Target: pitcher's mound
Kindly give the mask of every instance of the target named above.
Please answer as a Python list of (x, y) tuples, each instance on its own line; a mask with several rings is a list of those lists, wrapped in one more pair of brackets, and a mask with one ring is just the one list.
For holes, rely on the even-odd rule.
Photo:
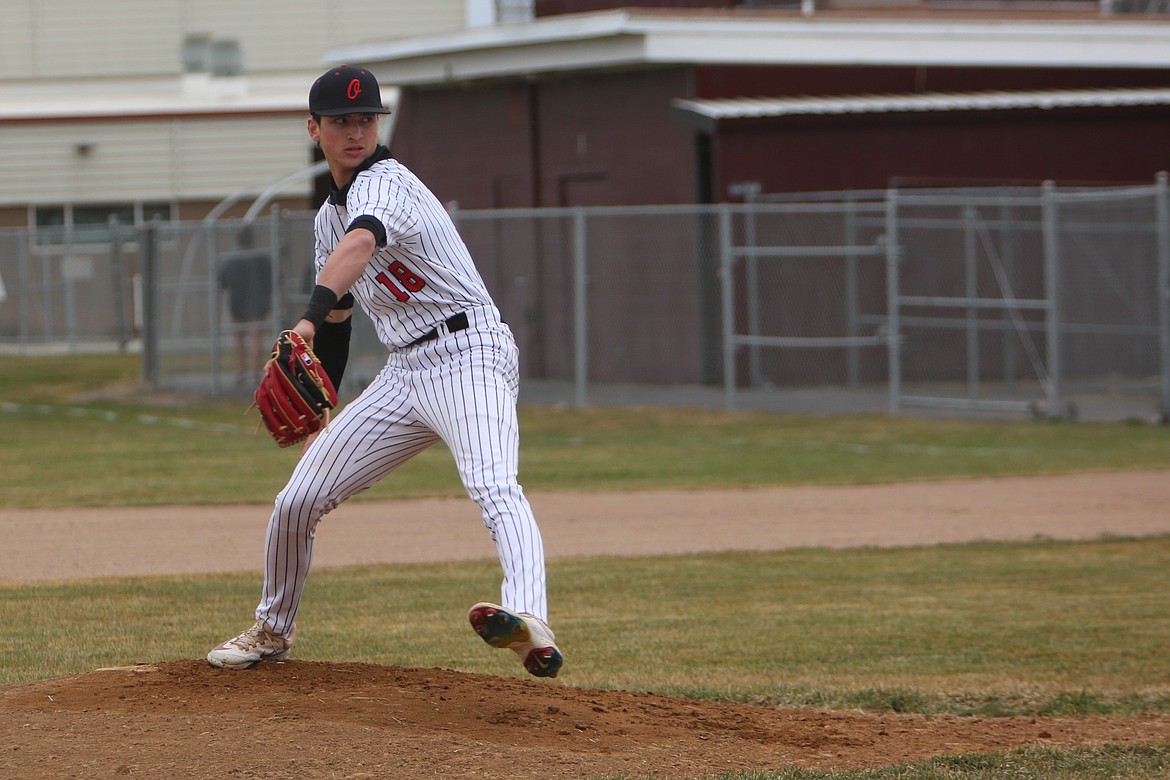
[(115, 778), (133, 776), (405, 778), (468, 777), (514, 780), (619, 775), (635, 778), (692, 778), (736, 772), (778, 770), (792, 766), (826, 769), (882, 766), (947, 754), (1000, 751), (1032, 745), (1170, 742), (1170, 716), (1039, 719), (935, 717), (780, 709), (759, 705), (716, 704), (635, 692), (576, 689), (552, 682), (461, 673), (442, 669), (417, 669), (298, 661), (266, 662), (248, 671), (225, 672), (193, 660), (107, 669), (0, 689), (0, 776)]

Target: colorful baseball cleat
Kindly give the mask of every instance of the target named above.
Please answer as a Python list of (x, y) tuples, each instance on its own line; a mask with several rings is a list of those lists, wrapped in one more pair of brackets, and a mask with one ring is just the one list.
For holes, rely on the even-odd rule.
[(554, 634), (542, 620), (530, 615), (512, 612), (496, 604), (481, 602), (471, 608), (468, 617), (472, 627), (485, 642), (495, 648), (510, 649), (519, 656), (526, 670), (533, 676), (555, 678), (563, 664), (563, 657), (555, 642)]
[(287, 658), (295, 639), (296, 628), (294, 623), (287, 635), (271, 633), (262, 623), (258, 622), (241, 634), (215, 647), (207, 656), (207, 660), (210, 665), (223, 669), (238, 670), (246, 669), (263, 660), (283, 660)]

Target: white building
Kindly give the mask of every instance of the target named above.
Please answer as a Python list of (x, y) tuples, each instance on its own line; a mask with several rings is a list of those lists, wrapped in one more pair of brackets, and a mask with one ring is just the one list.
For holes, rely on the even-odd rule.
[[(0, 226), (104, 224), (112, 213), (137, 223), (155, 216), (197, 220), (219, 206), (229, 215), (242, 215), (256, 196), (275, 182), (311, 166), (313, 150), (304, 127), (308, 86), (325, 66), (324, 52), (340, 45), (458, 30), (470, 24), (491, 22), (492, 12), (479, 0), (294, 0), (241, 3), (230, 0), (6, 0), (0, 40)], [(298, 208), (308, 208), (312, 183), (303, 179), (280, 191), (281, 203)], [(392, 102), (396, 91), (387, 88), (383, 97)]]

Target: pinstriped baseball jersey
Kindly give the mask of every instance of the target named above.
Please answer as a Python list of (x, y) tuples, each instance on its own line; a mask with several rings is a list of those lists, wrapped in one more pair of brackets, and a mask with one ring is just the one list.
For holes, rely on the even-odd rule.
[(386, 233), (377, 235), (381, 246), (351, 291), (373, 321), (380, 340), (392, 350), (407, 345), (453, 315), (471, 308), (495, 307), (464, 243), (439, 201), (411, 171), (393, 158), (385, 157), (359, 173), (350, 185), (335, 191), (316, 216), (316, 265), (318, 273), (346, 231), (360, 217), (374, 218)]

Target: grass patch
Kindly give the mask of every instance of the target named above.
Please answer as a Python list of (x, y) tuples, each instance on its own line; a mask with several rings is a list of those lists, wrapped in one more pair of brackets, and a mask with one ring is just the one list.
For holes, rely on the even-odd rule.
[[(1063, 749), (1037, 748), (1015, 750), (1002, 754), (982, 753), (940, 757), (921, 762), (880, 768), (843, 771), (822, 771), (794, 768), (768, 773), (739, 773), (714, 777), (707, 780), (1002, 780), (1007, 777), (1016, 780), (1083, 780), (1087, 778), (1126, 778), (1130, 780), (1152, 780), (1166, 777), (1170, 769), (1170, 747), (1127, 746), (1108, 745), (1100, 747)], [(631, 776), (610, 776), (596, 780), (637, 780)]]
[[(856, 484), (959, 477), (979, 477), (1167, 467), (1170, 463), (1170, 439), (1160, 427), (1124, 424), (1037, 422), (962, 422), (861, 416), (832, 418), (669, 409), (567, 409), (522, 407), (521, 480), (529, 491), (739, 487), (796, 484)], [(0, 504), (10, 508), (89, 506), (265, 503), (284, 485), (298, 454), (297, 448), (279, 450), (265, 434), (256, 435), (257, 415), (244, 416), (245, 403), (147, 397), (137, 390), (135, 356), (79, 356), (70, 358), (5, 358), (13, 363), (0, 382), (6, 445), (0, 452)], [(438, 444), (355, 500), (462, 495), (450, 454)]]
[[(623, 559), (575, 559), (556, 562), (550, 571), (554, 624), (568, 659), (561, 681), (577, 687), (639, 690), (711, 700), (936, 714), (1018, 715), (1170, 712), (1170, 662), (1163, 651), (1170, 632), (1170, 606), (1164, 598), (1165, 571), (1170, 564), (1170, 538), (1082, 543), (978, 544), (906, 549), (802, 550)], [(246, 575), (13, 585), (0, 590), (0, 684), (80, 672), (103, 666), (201, 657), (217, 642), (245, 628), (259, 591), (259, 575)], [(524, 676), (508, 653), (487, 653), (464, 622), (463, 608), (497, 591), (499, 573), (494, 560), (459, 564), (361, 567), (314, 571), (298, 621), (297, 658), (453, 669), (506, 676)]]

